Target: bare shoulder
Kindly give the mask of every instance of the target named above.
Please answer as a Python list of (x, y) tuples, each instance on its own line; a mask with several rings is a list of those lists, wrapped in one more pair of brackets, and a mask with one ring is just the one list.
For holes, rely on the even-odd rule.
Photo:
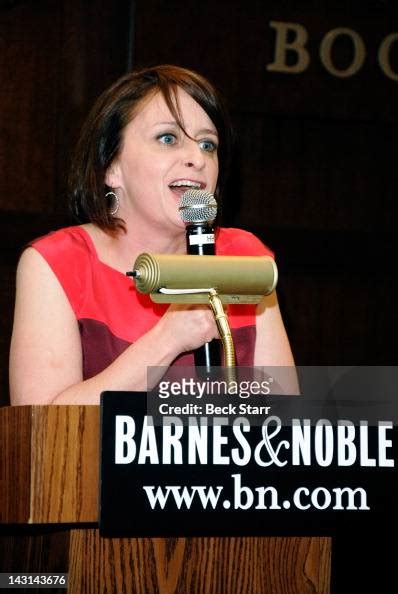
[(41, 270), (45, 273), (50, 271), (50, 268), (43, 257), (35, 248), (31, 247), (27, 247), (22, 253), (19, 260), (17, 268), (17, 275), (22, 273), (27, 274), (33, 268), (34, 272)]
[(12, 404), (48, 403), (59, 393), (68, 386), (81, 379), (81, 349), (77, 321), (71, 306), (57, 278), (51, 268), (37, 250), (28, 247), (23, 253), (18, 264), (14, 321), (10, 352), (10, 396)]
[(16, 278), (16, 295), (17, 299), (26, 295), (31, 300), (38, 296), (39, 290), (42, 299), (44, 297), (48, 298), (52, 294), (57, 293), (61, 296), (63, 293), (59, 281), (49, 265), (41, 254), (35, 248), (29, 247), (24, 250), (21, 256), (17, 267)]

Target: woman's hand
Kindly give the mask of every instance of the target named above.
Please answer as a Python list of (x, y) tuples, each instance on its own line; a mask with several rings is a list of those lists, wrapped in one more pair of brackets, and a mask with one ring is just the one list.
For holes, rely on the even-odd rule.
[(193, 350), (199, 347), (215, 338), (219, 338), (217, 327), (213, 314), (209, 306), (203, 305), (178, 305), (172, 304), (168, 309), (166, 313), (160, 320), (157, 325), (159, 330), (167, 335), (172, 345), (174, 345), (176, 356), (181, 353)]

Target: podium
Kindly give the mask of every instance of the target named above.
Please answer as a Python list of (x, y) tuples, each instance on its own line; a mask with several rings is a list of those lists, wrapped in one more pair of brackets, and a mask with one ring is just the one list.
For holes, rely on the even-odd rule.
[[(298, 537), (264, 536), (149, 538), (101, 538), (98, 529), (100, 420), (100, 406), (51, 406), (0, 407), (0, 572), (9, 573), (28, 572), (69, 573), (68, 594), (149, 594), (153, 593), (170, 594), (330, 594), (331, 537)], [(55, 588), (51, 592), (67, 592)]]

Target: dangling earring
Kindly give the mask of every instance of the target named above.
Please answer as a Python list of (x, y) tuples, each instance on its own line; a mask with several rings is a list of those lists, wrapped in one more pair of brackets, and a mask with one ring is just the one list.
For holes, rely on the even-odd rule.
[(112, 209), (108, 211), (110, 215), (113, 216), (118, 212), (120, 204), (119, 199), (115, 192), (114, 191), (110, 191), (105, 194), (105, 198), (112, 197), (113, 205)]

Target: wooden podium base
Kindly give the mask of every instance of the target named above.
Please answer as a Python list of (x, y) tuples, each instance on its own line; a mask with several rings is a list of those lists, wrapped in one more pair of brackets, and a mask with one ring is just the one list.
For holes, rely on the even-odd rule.
[(329, 594), (330, 554), (330, 543), (328, 538), (260, 537), (210, 538), (101, 539), (97, 530), (72, 530), (70, 544), (70, 591), (74, 594), (81, 592), (89, 594), (107, 593), (164, 594), (273, 594), (280, 593), (299, 594)]
[[(52, 529), (48, 526), (36, 526), (27, 530), (9, 526), (5, 532), (0, 528), (0, 572), (67, 572), (69, 576), (68, 594), (285, 594), (330, 594), (330, 538), (293, 537), (175, 538), (142, 538), (132, 539), (100, 538), (98, 529), (92, 528)], [(64, 594), (67, 590), (53, 588), (50, 592)]]
[[(152, 538), (100, 538), (98, 528), (99, 406), (29, 406), (0, 408), (0, 572), (53, 572), (69, 574), (68, 594), (320, 594), (330, 594), (331, 537), (244, 537)], [(65, 594), (66, 589), (51, 589), (52, 593)]]

